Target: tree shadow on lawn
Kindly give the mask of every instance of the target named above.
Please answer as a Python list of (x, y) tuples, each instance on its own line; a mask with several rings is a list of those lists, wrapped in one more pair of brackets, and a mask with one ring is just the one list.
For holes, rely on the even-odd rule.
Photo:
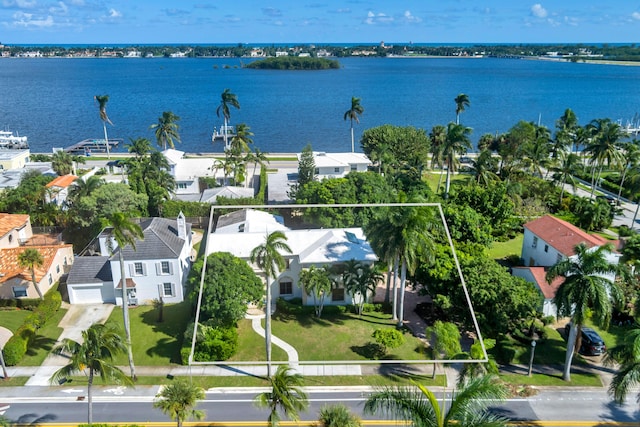
[(56, 340), (49, 337), (46, 337), (42, 335), (35, 335), (30, 341), (26, 354), (28, 356), (34, 356), (38, 354), (39, 350), (45, 350), (49, 353), (51, 351), (56, 342)]
[(144, 312), (141, 317), (143, 322), (144, 323), (152, 327), (154, 332), (166, 334), (177, 339), (182, 336), (188, 323), (191, 321), (191, 317), (187, 316), (185, 317), (186, 308), (184, 304), (188, 304), (185, 302), (182, 303), (169, 305), (165, 305), (163, 309), (163, 321), (159, 323), (159, 313), (157, 308)]
[(384, 376), (397, 383), (405, 383), (407, 379), (412, 380), (418, 383), (425, 380), (433, 381), (430, 374), (425, 374), (425, 367), (420, 365), (390, 364), (386, 364), (378, 366), (377, 372), (379, 375)]
[(284, 323), (294, 322), (305, 328), (310, 328), (314, 326), (329, 327), (337, 325), (342, 325), (346, 322), (344, 321), (352, 318), (347, 315), (343, 314), (338, 314), (324, 315), (320, 318), (316, 317), (315, 314), (300, 314), (280, 313), (276, 313), (273, 317), (274, 320)]
[(161, 338), (154, 347), (149, 348), (146, 352), (147, 355), (152, 356), (156, 356), (167, 359), (172, 363), (182, 364), (180, 353), (181, 343), (175, 339), (167, 338)]
[(398, 355), (386, 353), (384, 347), (377, 343), (370, 342), (360, 346), (351, 346), (350, 350), (359, 355), (367, 359), (372, 360), (399, 360)]

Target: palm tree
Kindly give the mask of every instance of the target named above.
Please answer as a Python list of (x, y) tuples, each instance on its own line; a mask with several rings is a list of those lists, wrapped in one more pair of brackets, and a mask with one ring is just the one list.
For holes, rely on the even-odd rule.
[(443, 175), (442, 173), (444, 165), (442, 150), (446, 140), (446, 127), (442, 125), (435, 125), (429, 134), (429, 139), (431, 143), (431, 169), (435, 170), (436, 166), (440, 169), (440, 173), (436, 192), (439, 191)]
[(459, 124), (449, 123), (445, 140), (442, 149), (442, 153), (447, 170), (446, 176), (445, 193), (445, 198), (448, 198), (450, 187), (450, 174), (456, 170), (457, 162), (457, 155), (466, 153), (472, 146), (469, 136), (472, 131), (472, 129)]
[(460, 113), (470, 106), (470, 101), (468, 95), (461, 93), (454, 99), (456, 106), (456, 124), (459, 124), (459, 117)]
[[(385, 295), (385, 303), (389, 303), (390, 299), (390, 295), (394, 295), (392, 312), (393, 320), (397, 320), (397, 300), (396, 296), (397, 292), (396, 288), (397, 284), (397, 275), (399, 260), (399, 256), (397, 252), (397, 248), (399, 244), (396, 240), (398, 235), (388, 234), (389, 218), (389, 209), (382, 208), (378, 215), (369, 221), (365, 228), (365, 233), (369, 241), (371, 246), (378, 257), (378, 259), (387, 263), (387, 270), (388, 274), (387, 279)], [(391, 282), (393, 278), (393, 289), (391, 292)]]
[(472, 173), (475, 178), (472, 182), (473, 182), (487, 186), (492, 183), (500, 181), (500, 179), (496, 172), (498, 167), (498, 159), (492, 155), (492, 153), (487, 149), (482, 149), (474, 161), (472, 159)]
[(203, 419), (205, 415), (204, 411), (194, 409), (197, 401), (205, 398), (205, 394), (203, 389), (189, 382), (182, 380), (178, 380), (163, 387), (156, 397), (153, 406), (159, 409), (173, 420), (177, 420), (177, 427), (181, 427), (183, 422), (191, 418), (198, 420)]
[(98, 104), (99, 110), (99, 114), (100, 118), (103, 123), (103, 128), (106, 148), (108, 159), (110, 159), (110, 151), (109, 140), (108, 140), (106, 124), (108, 123), (113, 125), (107, 114), (106, 110), (106, 106), (109, 99), (109, 95), (98, 95), (94, 96), (94, 101)]
[(69, 363), (54, 373), (51, 379), (52, 384), (58, 383), (61, 379), (85, 372), (88, 368), (88, 424), (92, 425), (92, 387), (95, 375), (99, 375), (103, 381), (114, 380), (128, 385), (133, 384), (118, 367), (112, 363), (115, 356), (125, 351), (125, 346), (119, 333), (112, 324), (105, 325), (97, 323), (82, 331), (82, 343), (66, 338), (52, 350), (53, 354), (69, 357)]
[(271, 427), (277, 427), (281, 419), (280, 411), (290, 419), (295, 421), (299, 421), (299, 413), (307, 409), (309, 404), (307, 395), (302, 388), (304, 383), (304, 379), (302, 375), (298, 373), (294, 373), (293, 369), (287, 366), (281, 365), (278, 368), (274, 376), (269, 378), (271, 390), (260, 394), (256, 397), (256, 404), (260, 407), (271, 409), (268, 421)]
[(551, 152), (554, 159), (558, 157), (560, 153), (568, 151), (572, 152), (574, 143), (576, 139), (578, 126), (578, 120), (574, 112), (569, 107), (560, 118), (556, 122), (556, 133), (552, 143)]
[(127, 144), (128, 152), (134, 154), (137, 159), (144, 157), (152, 151), (152, 146), (151, 142), (146, 138), (137, 138), (135, 139), (131, 138), (129, 144)]
[[(254, 165), (252, 175), (254, 178), (258, 165), (262, 168), (270, 162), (266, 156), (268, 153), (263, 152), (257, 147), (255, 147), (252, 152), (247, 153), (244, 160), (248, 163), (253, 163)], [(249, 177), (249, 181), (251, 180)]]
[(223, 139), (224, 137), (225, 150), (229, 148), (228, 139), (228, 122), (230, 118), (230, 106), (240, 110), (240, 105), (236, 95), (230, 92), (230, 89), (226, 88), (221, 95), (221, 101), (219, 105), (216, 110), (216, 114), (219, 118), (222, 113), (224, 120)]
[(592, 135), (592, 139), (584, 151), (591, 156), (589, 162), (593, 166), (591, 197), (593, 197), (596, 185), (599, 181), (602, 170), (605, 165), (609, 167), (614, 167), (623, 163), (623, 156), (619, 149), (619, 141), (626, 136), (620, 125), (611, 121), (610, 119), (594, 119), (587, 127)]
[(348, 407), (340, 403), (341, 404), (325, 405), (320, 409), (319, 416), (319, 424), (323, 427), (362, 427), (362, 422), (359, 417), (358, 417), (351, 412)]
[(59, 150), (52, 154), (52, 168), (59, 176), (71, 174), (73, 168), (73, 164), (74, 160), (72, 155), (62, 150)]
[(581, 346), (581, 329), (590, 312), (596, 323), (606, 328), (609, 323), (614, 302), (621, 301), (621, 289), (608, 276), (616, 274), (620, 269), (608, 260), (607, 256), (612, 250), (612, 246), (608, 244), (601, 246), (594, 250), (581, 243), (574, 248), (575, 256), (559, 261), (548, 270), (546, 277), (548, 284), (558, 277), (563, 277), (564, 281), (557, 290), (554, 302), (557, 307), (559, 317), (571, 316), (571, 326), (568, 340), (563, 379), (570, 382), (570, 371), (573, 354)]
[(267, 364), (267, 376), (271, 378), (271, 284), (271, 278), (276, 279), (279, 272), (285, 268), (286, 264), (281, 252), (292, 254), (291, 248), (286, 244), (287, 236), (281, 231), (274, 231), (266, 236), (265, 242), (252, 250), (250, 256), (251, 262), (256, 264), (265, 274), (266, 292), (265, 323), (265, 337)]
[(554, 172), (553, 177), (553, 181), (560, 183), (561, 188), (560, 201), (562, 201), (565, 188), (565, 184), (569, 183), (575, 192), (577, 181), (574, 175), (578, 172), (583, 165), (578, 155), (571, 152), (566, 152), (560, 151), (558, 158), (559, 162), (551, 170)]
[(103, 220), (103, 226), (112, 228), (112, 238), (116, 241), (119, 257), (121, 278), (120, 283), (122, 291), (123, 315), (123, 321), (125, 330), (126, 344), (130, 369), (131, 377), (134, 381), (136, 379), (131, 340), (131, 336), (128, 306), (129, 305), (127, 283), (125, 274), (124, 253), (125, 246), (130, 245), (135, 252), (136, 248), (136, 239), (142, 240), (144, 236), (142, 229), (137, 223), (131, 221), (130, 217), (126, 214), (121, 212), (115, 212)]
[(355, 267), (348, 272), (344, 284), (347, 291), (352, 297), (355, 305), (356, 297), (358, 294), (360, 296), (356, 305), (359, 316), (362, 315), (364, 305), (368, 300), (370, 295), (373, 295), (378, 284), (383, 278), (382, 276), (375, 268), (368, 264), (363, 264), (358, 262)]
[(158, 123), (150, 125), (150, 129), (155, 129), (155, 134), (158, 145), (162, 147), (165, 151), (168, 145), (171, 149), (175, 148), (174, 139), (178, 142), (180, 142), (180, 137), (178, 132), (179, 126), (177, 123), (181, 118), (170, 111), (164, 111), (159, 119), (158, 117)]
[(628, 142), (623, 143), (622, 147), (624, 151), (623, 156), (623, 171), (620, 184), (619, 189), (617, 196), (617, 203), (620, 203), (620, 200), (625, 181), (628, 171), (633, 169), (640, 164), (640, 140), (635, 139)]
[(363, 106), (360, 103), (361, 99), (356, 97), (351, 97), (351, 108), (344, 113), (344, 120), (350, 119), (351, 143), (352, 152), (354, 152), (354, 132), (353, 123), (354, 119), (359, 124), (359, 116), (363, 114), (364, 110)]
[(44, 263), (44, 259), (41, 253), (37, 249), (33, 248), (28, 248), (21, 252), (18, 256), (18, 263), (20, 267), (29, 269), (31, 274), (33, 284), (41, 300), (43, 300), (44, 296), (42, 292), (36, 279), (35, 269), (41, 267)]
[(333, 284), (327, 269), (323, 267), (317, 268), (312, 265), (307, 269), (303, 269), (300, 274), (300, 278), (299, 283), (301, 287), (307, 294), (312, 296), (314, 304), (316, 317), (320, 318), (321, 316), (326, 296), (331, 290), (333, 288)]
[(235, 133), (231, 140), (231, 150), (235, 150), (239, 152), (249, 153), (251, 151), (250, 146), (253, 142), (251, 137), (255, 135), (250, 131), (250, 127), (244, 123), (241, 123), (236, 126)]
[(94, 175), (85, 180), (81, 178), (75, 181), (69, 191), (69, 198), (73, 203), (77, 202), (80, 198), (85, 197), (90, 195), (99, 187), (106, 182), (98, 176)]
[(433, 392), (422, 385), (414, 383), (415, 388), (401, 387), (387, 387), (374, 392), (370, 395), (365, 403), (364, 414), (385, 414), (394, 420), (404, 420), (411, 423), (415, 426), (455, 427), (502, 427), (507, 425), (507, 419), (489, 412), (487, 407), (507, 397), (507, 391), (503, 384), (496, 381), (494, 376), (484, 376), (469, 380), (465, 385), (453, 393), (449, 404), (443, 402), (441, 406)]
[[(616, 364), (620, 366), (615, 374), (609, 387), (609, 392), (617, 403), (623, 404), (629, 391), (640, 384), (640, 323), (635, 323), (633, 327), (625, 332), (622, 342), (610, 349), (608, 349), (604, 359), (605, 366), (610, 366)], [(637, 397), (640, 401), (640, 392)]]

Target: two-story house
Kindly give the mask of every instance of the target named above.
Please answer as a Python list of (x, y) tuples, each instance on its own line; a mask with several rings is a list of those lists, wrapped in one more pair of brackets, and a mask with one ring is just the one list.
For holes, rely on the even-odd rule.
[(124, 258), (124, 280), (130, 305), (150, 304), (155, 300), (161, 299), (166, 303), (177, 303), (183, 301), (186, 282), (191, 265), (191, 252), (192, 248), (191, 225), (187, 223), (182, 212), (177, 219), (153, 218), (143, 220), (140, 224), (144, 236), (143, 240), (136, 240), (134, 249), (130, 244), (120, 249), (112, 236), (111, 229), (107, 228), (101, 232), (97, 239), (97, 256), (88, 256), (78, 257), (67, 279), (67, 286), (70, 304), (109, 303), (122, 304), (122, 277), (120, 259), (120, 250)]
[(48, 235), (33, 235), (29, 215), (0, 213), (0, 298), (6, 299), (23, 298), (38, 298), (39, 296), (33, 284), (31, 269), (20, 266), (19, 259), (20, 255), (28, 248), (37, 250), (42, 257), (43, 262), (41, 266), (35, 266), (35, 280), (43, 294), (47, 293), (58, 281), (62, 275), (68, 272), (69, 267), (74, 261), (72, 246), (63, 243), (56, 237)]
[[(547, 269), (563, 259), (575, 257), (574, 247), (583, 242), (588, 248), (597, 248), (610, 242), (596, 235), (592, 235), (565, 221), (551, 215), (546, 215), (542, 217), (524, 224), (524, 235), (521, 253), (521, 258), (526, 266), (512, 268), (512, 274), (535, 284), (544, 296), (543, 314), (557, 316), (557, 310), (553, 301), (557, 290), (563, 280), (559, 278), (548, 284), (545, 277)], [(608, 261), (617, 264), (621, 254), (614, 252), (608, 254)], [(613, 281), (615, 277), (609, 275), (608, 278)]]
[(69, 190), (78, 177), (74, 175), (69, 174), (67, 175), (59, 176), (51, 181), (46, 185), (47, 191), (45, 195), (45, 201), (48, 203), (55, 203), (59, 207), (64, 206), (68, 196)]
[[(360, 228), (321, 229), (290, 229), (284, 225), (281, 217), (254, 210), (241, 210), (220, 217), (217, 222), (215, 231), (208, 236), (207, 253), (228, 252), (250, 263), (251, 250), (264, 243), (267, 234), (277, 230), (284, 233), (287, 245), (291, 248), (292, 253), (283, 253), (287, 267), (274, 278), (269, 279), (274, 302), (279, 296), (286, 299), (301, 298), (304, 304), (313, 304), (312, 299), (301, 288), (299, 278), (302, 270), (311, 266), (320, 267), (344, 264), (352, 259), (367, 264), (373, 264), (377, 258)], [(338, 305), (352, 303), (352, 297), (345, 292), (344, 287), (336, 287), (324, 303)], [(262, 271), (253, 264), (254, 271), (264, 278)]]
[[(365, 154), (352, 152), (340, 153), (313, 152), (313, 158), (315, 166), (315, 174), (318, 180), (325, 178), (338, 178), (346, 176), (350, 172), (366, 172), (372, 164)], [(299, 161), (301, 154), (298, 154)]]

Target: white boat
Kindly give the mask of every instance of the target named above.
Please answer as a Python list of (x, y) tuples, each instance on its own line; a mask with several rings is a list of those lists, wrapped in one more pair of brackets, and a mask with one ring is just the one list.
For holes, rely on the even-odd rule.
[(29, 148), (26, 136), (19, 136), (10, 131), (6, 130), (0, 130), (0, 148), (23, 149)]
[(225, 133), (229, 143), (232, 138), (236, 136), (235, 128), (230, 125), (224, 126), (223, 124), (218, 130), (215, 126), (212, 136), (212, 142), (214, 142), (225, 139)]

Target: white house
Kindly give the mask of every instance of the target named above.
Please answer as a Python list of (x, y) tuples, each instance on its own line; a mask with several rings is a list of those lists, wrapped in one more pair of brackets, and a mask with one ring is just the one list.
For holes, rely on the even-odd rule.
[[(546, 215), (542, 217), (524, 224), (524, 234), (521, 257), (527, 267), (517, 267), (512, 269), (512, 274), (535, 284), (544, 296), (545, 300), (543, 310), (546, 315), (557, 315), (557, 310), (553, 302), (556, 292), (563, 279), (555, 280), (552, 284), (548, 284), (545, 277), (547, 269), (563, 259), (575, 257), (574, 247), (583, 242), (589, 249), (595, 249), (610, 242), (598, 236), (589, 234), (572, 224), (551, 215)], [(612, 252), (607, 255), (608, 261), (615, 264), (619, 261), (620, 253)], [(611, 274), (604, 276), (615, 281), (615, 275)]]
[[(135, 250), (128, 244), (123, 250), (125, 265), (125, 281), (130, 305), (149, 304), (154, 300), (162, 298), (164, 303), (177, 303), (183, 301), (186, 281), (191, 264), (190, 258), (192, 249), (191, 228), (181, 213), (177, 219), (153, 218), (144, 220), (140, 223), (144, 236), (143, 240), (136, 241)], [(67, 286), (70, 303), (75, 304), (100, 303), (109, 303), (122, 304), (122, 280), (119, 256), (120, 249), (112, 238), (110, 229), (105, 229), (97, 238), (97, 252), (100, 256), (77, 257), (77, 266), (72, 268), (67, 281)]]
[(223, 186), (221, 187), (210, 188), (203, 191), (200, 197), (199, 201), (201, 202), (215, 204), (218, 197), (225, 197), (231, 199), (246, 198), (250, 198), (254, 197), (255, 193), (254, 188), (249, 188), (233, 186)]
[(207, 176), (212, 177), (216, 177), (216, 171), (214, 168), (214, 159), (202, 157), (196, 158), (184, 158), (185, 152), (173, 149), (167, 149), (162, 152), (168, 162), (170, 167), (169, 172), (176, 181), (176, 196), (194, 194), (200, 194), (199, 178)]
[[(253, 210), (242, 210), (218, 218), (216, 230), (208, 236), (207, 254), (218, 252), (228, 252), (249, 262), (251, 251), (256, 247), (264, 243), (267, 234), (280, 229), (285, 235), (287, 244), (292, 250), (292, 254), (282, 254), (286, 260), (286, 267), (270, 284), (274, 302), (279, 296), (288, 299), (296, 297), (301, 298), (305, 304), (312, 304), (312, 300), (302, 290), (299, 284), (299, 276), (302, 270), (311, 266), (321, 267), (343, 264), (352, 259), (368, 264), (375, 262), (377, 258), (360, 228), (330, 229), (309, 229), (293, 230), (286, 227), (280, 217)], [(325, 304), (348, 304), (352, 302), (351, 298), (342, 287), (333, 290)], [(263, 273), (253, 264), (254, 271), (261, 275)]]
[[(363, 153), (351, 153), (353, 152), (339, 153), (313, 152), (313, 158), (316, 169), (315, 172), (317, 179), (330, 178), (336, 178), (343, 177), (352, 171), (365, 172), (372, 163)], [(298, 160), (300, 160), (301, 152), (298, 156)]]
[(45, 201), (48, 203), (55, 203), (58, 207), (62, 207), (66, 201), (69, 193), (69, 189), (78, 178), (77, 176), (69, 174), (55, 178), (45, 186), (48, 190), (45, 196)]

